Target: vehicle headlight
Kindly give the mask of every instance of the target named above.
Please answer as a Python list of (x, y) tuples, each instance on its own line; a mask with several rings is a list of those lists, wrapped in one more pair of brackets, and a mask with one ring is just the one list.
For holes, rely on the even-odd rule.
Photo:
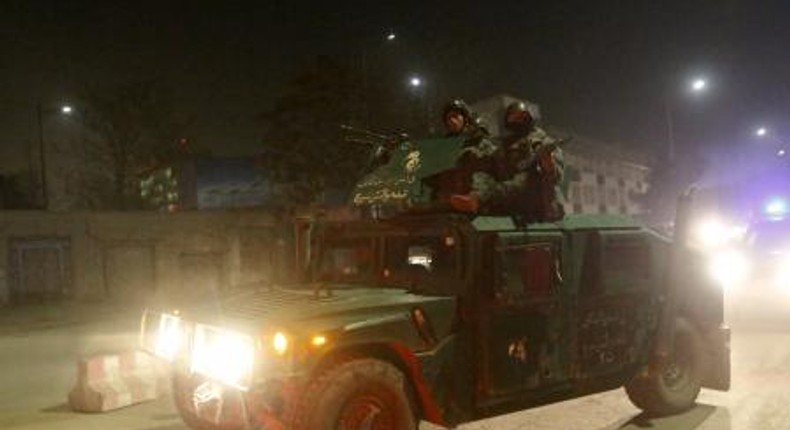
[(283, 355), (287, 352), (289, 345), (289, 338), (282, 332), (276, 332), (272, 339), (272, 347), (275, 352), (279, 355)]
[(697, 223), (693, 232), (695, 242), (704, 249), (709, 250), (719, 248), (734, 240), (738, 240), (744, 236), (746, 232), (746, 228), (742, 225), (726, 223), (716, 218), (712, 217)]
[(256, 349), (255, 342), (252, 337), (231, 331), (204, 325), (196, 325), (191, 360), (191, 370), (234, 387), (245, 390), (249, 387), (252, 374)]
[(711, 275), (717, 282), (726, 287), (743, 282), (749, 274), (751, 269), (751, 265), (748, 258), (742, 253), (736, 250), (728, 249), (719, 252), (713, 255), (710, 263), (709, 270)]
[(183, 348), (186, 343), (186, 333), (184, 325), (180, 317), (173, 314), (149, 312), (147, 310), (143, 317), (141, 337), (142, 348), (167, 361), (173, 361), (178, 354)]

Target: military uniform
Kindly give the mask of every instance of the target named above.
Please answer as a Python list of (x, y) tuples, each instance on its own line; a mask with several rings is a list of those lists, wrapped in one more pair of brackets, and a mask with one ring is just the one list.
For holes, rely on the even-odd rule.
[[(446, 137), (459, 137), (465, 139), (458, 155), (455, 168), (445, 171), (426, 181), (432, 189), (431, 200), (441, 205), (449, 203), (451, 196), (461, 194), (468, 194), (474, 190), (481, 178), (485, 177), (484, 182), (492, 181), (497, 167), (496, 156), (498, 147), (490, 138), (485, 126), (468, 108), (461, 100), (454, 100), (445, 107), (443, 116), (447, 130)], [(463, 119), (463, 126), (453, 130), (447, 117), (457, 112)]]
[(539, 127), (534, 127), (526, 136), (513, 135), (505, 138), (497, 157), (496, 181), (485, 180), (486, 186), (480, 185), (477, 190), (483, 212), (518, 215), (526, 222), (535, 222), (556, 221), (564, 216), (562, 194), (559, 188), (564, 172), (564, 162), (561, 149), (557, 147), (552, 150), (549, 146), (555, 146), (558, 142)]
[[(536, 222), (555, 221), (561, 219), (564, 215), (561, 192), (559, 188), (564, 170), (564, 165), (561, 149), (557, 147), (558, 142), (535, 124), (535, 115), (528, 111), (524, 103), (515, 103), (508, 106), (505, 123), (512, 134), (504, 138), (495, 155), (493, 169), (479, 171), (473, 174), (471, 189), (469, 194), (459, 194), (451, 197), (451, 203), (457, 210), (500, 215), (515, 215), (525, 222)], [(512, 114), (516, 120), (516, 125), (508, 124)]]

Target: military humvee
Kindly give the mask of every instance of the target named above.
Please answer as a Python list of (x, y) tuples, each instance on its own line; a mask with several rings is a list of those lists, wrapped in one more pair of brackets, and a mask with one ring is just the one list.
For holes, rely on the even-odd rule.
[[(388, 218), (313, 223), (305, 238), (307, 280), (302, 286), (271, 286), (230, 297), (206, 309), (173, 313), (145, 312), (141, 338), (145, 347), (174, 364), (173, 395), (183, 419), (194, 429), (288, 428), (293, 429), (415, 429), (420, 419), (450, 428), (461, 423), (624, 386), (635, 405), (654, 414), (669, 414), (692, 407), (701, 387), (729, 389), (729, 331), (723, 325), (722, 290), (708, 280), (688, 250), (678, 259), (670, 241), (624, 216), (567, 216), (562, 222), (523, 225), (513, 216), (473, 216), (414, 210), (429, 191), (422, 179), (452, 170), (452, 161), (441, 161), (442, 145), (452, 147), (458, 142), (426, 141), (397, 147), (387, 163), (369, 175), (355, 190), (355, 202), (368, 207), (393, 203), (401, 212)], [(688, 265), (672, 266), (670, 261), (687, 261)]]

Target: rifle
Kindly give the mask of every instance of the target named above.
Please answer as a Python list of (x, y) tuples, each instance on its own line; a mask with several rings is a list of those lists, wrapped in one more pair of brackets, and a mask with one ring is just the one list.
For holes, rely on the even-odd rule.
[(392, 152), (403, 145), (409, 143), (410, 139), (406, 133), (383, 133), (355, 127), (343, 123), (340, 128), (347, 133), (343, 139), (348, 142), (357, 143), (366, 145), (373, 150), (369, 164), (366, 170), (370, 171), (380, 166), (388, 163)]
[(527, 171), (535, 168), (542, 157), (549, 155), (558, 149), (563, 147), (572, 140), (572, 136), (567, 138), (562, 139), (546, 144), (539, 145), (536, 151), (533, 151), (530, 157), (522, 163), (519, 163), (520, 170)]
[(347, 141), (357, 143), (361, 143), (373, 146), (383, 146), (390, 149), (393, 149), (409, 140), (409, 136), (405, 133), (387, 133), (368, 130), (344, 124), (341, 124), (341, 129), (347, 133), (343, 139)]

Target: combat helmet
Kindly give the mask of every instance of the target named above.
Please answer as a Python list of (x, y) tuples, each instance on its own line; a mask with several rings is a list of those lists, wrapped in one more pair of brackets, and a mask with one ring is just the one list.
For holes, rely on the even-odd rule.
[(459, 99), (454, 99), (446, 104), (443, 109), (442, 118), (444, 122), (450, 113), (455, 112), (461, 113), (467, 122), (471, 121), (471, 111), (468, 106), (463, 100)]
[(506, 129), (514, 133), (526, 133), (530, 131), (539, 119), (539, 115), (533, 107), (525, 102), (521, 101), (517, 101), (509, 104), (506, 108), (504, 118), (504, 125)]

